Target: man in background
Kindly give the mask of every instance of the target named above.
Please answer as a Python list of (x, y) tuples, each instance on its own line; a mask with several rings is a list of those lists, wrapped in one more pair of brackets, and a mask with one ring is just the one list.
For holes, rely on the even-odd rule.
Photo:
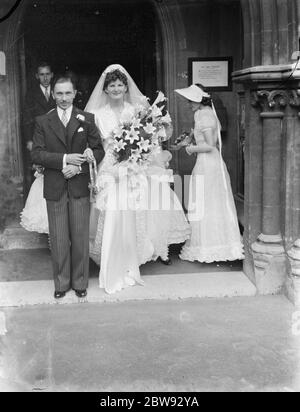
[(51, 82), (53, 78), (53, 73), (50, 65), (46, 62), (42, 62), (38, 65), (35, 76), (36, 81), (33, 87), (29, 89), (26, 95), (23, 120), (24, 124), (24, 146), (25, 156), (24, 162), (26, 185), (26, 192), (29, 191), (33, 178), (32, 165), (30, 157), (30, 153), (32, 149), (35, 118), (47, 113), (51, 110), (56, 107), (52, 94), (52, 89)]

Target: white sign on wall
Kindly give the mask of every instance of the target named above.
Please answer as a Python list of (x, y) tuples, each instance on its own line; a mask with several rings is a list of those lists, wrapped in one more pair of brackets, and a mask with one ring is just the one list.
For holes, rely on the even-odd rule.
[(230, 91), (232, 86), (231, 85), (232, 59), (231, 57), (226, 57), (222, 58), (219, 57), (215, 58), (189, 58), (189, 84), (195, 84), (199, 83), (206, 87), (208, 90)]

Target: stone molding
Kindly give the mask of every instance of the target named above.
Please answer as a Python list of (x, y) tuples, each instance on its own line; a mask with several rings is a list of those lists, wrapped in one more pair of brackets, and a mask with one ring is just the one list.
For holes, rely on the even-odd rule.
[(283, 90), (281, 89), (267, 90), (263, 90), (257, 90), (251, 92), (251, 105), (254, 107), (260, 107), (263, 111), (263, 113), (267, 113), (273, 117), (284, 117), (283, 111), (289, 106), (294, 109), (300, 109), (300, 89), (287, 89)]
[(290, 90), (289, 93), (289, 103), (291, 107), (300, 108), (300, 89), (296, 89), (298, 90)]
[(294, 244), (290, 250), (289, 249), (288, 254), (292, 269), (292, 276), (300, 278), (300, 239), (298, 239)]
[(287, 253), (289, 258), (290, 266), (290, 271), (285, 287), (285, 291), (288, 298), (293, 302), (295, 306), (300, 306), (300, 239), (298, 239)]
[(256, 286), (260, 294), (274, 294), (281, 293), (286, 279), (286, 255), (283, 244), (282, 238), (280, 234), (273, 236), (262, 234), (258, 237), (257, 241), (253, 243), (251, 247), (254, 261)]
[(266, 111), (275, 109), (284, 108), (287, 106), (288, 102), (288, 95), (286, 91), (282, 90), (259, 90), (251, 93), (252, 99), (251, 103), (254, 107), (259, 106), (260, 106)]
[(237, 83), (246, 83), (251, 84), (260, 83), (269, 84), (276, 83), (281, 84), (284, 82), (300, 82), (300, 66), (299, 64), (295, 71), (295, 64), (290, 64), (286, 65), (267, 65), (250, 67), (245, 69), (233, 72), (232, 75), (233, 81)]

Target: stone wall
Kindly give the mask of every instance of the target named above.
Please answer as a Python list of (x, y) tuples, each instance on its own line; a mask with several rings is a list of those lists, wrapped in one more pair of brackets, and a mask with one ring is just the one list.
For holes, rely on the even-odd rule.
[(298, 31), (299, 13), (299, 0), (241, 0), (243, 13), (244, 29), (245, 49), (243, 68), (262, 65), (268, 65), (287, 64), (290, 60), (292, 53), (299, 48), (299, 35)]
[(299, 38), (298, 25), (299, 5), (297, 1), (245, 0), (242, 2), (245, 25), (245, 54), (244, 65), (250, 65), (246, 69), (234, 73), (234, 80), (243, 85), (246, 95), (246, 151), (245, 210), (245, 233), (244, 237), (246, 251), (245, 272), (256, 285), (260, 293), (276, 293), (285, 291), (294, 303), (300, 303), (299, 266), (300, 261), (299, 244), (299, 216), (300, 212), (299, 177), (299, 149), (300, 121), (298, 112), (300, 107), (300, 67), (295, 66), (291, 59), (292, 53), (299, 49)]

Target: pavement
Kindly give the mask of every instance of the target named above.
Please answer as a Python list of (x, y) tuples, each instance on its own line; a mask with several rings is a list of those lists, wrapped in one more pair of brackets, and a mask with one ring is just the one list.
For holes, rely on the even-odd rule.
[(113, 303), (62, 305), (47, 305), (1, 309), (2, 319), (2, 335), (0, 339), (0, 392), (154, 392), (158, 391), (179, 392), (300, 392), (300, 328), (296, 328), (294, 308), (283, 296), (258, 296), (226, 299), (194, 299), (151, 301), (132, 301)]
[(240, 262), (205, 265), (180, 261), (173, 252), (173, 266), (165, 266), (157, 262), (150, 263), (141, 268), (142, 276), (146, 286), (131, 287), (113, 295), (108, 295), (98, 287), (98, 267), (92, 264), (87, 300), (78, 300), (72, 291), (58, 303), (53, 298), (53, 284), (49, 250), (26, 250), (0, 251), (0, 392), (7, 392), (190, 392), (298, 392), (300, 388), (300, 314), (284, 296), (257, 296), (255, 288), (242, 272)]

